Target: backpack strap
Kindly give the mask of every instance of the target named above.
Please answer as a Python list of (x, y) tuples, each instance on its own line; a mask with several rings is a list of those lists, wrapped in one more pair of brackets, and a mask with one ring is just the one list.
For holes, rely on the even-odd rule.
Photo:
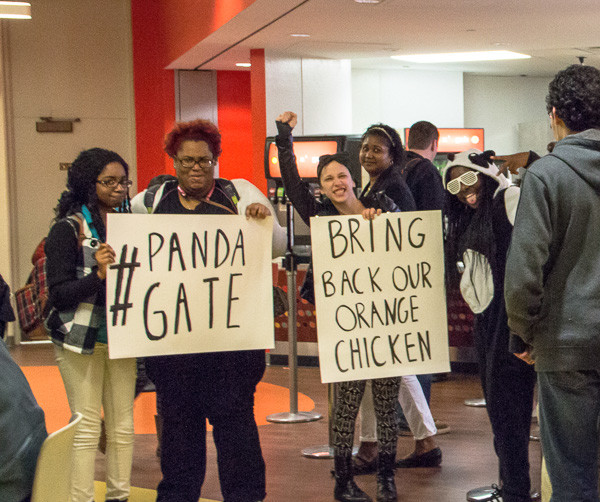
[[(144, 195), (144, 205), (149, 213), (152, 213), (164, 195), (177, 188), (178, 182), (176, 179), (166, 181), (166, 182), (161, 185), (156, 185), (147, 189)], [(233, 182), (223, 178), (216, 178), (215, 181), (216, 187), (231, 201), (233, 206), (237, 209), (240, 199), (239, 194)], [(231, 212), (231, 209), (227, 207), (209, 200), (206, 200), (207, 203), (221, 207)]]
[(215, 187), (219, 189), (231, 202), (235, 209), (235, 212), (229, 208), (223, 205), (210, 200), (204, 200), (209, 204), (217, 206), (222, 208), (234, 214), (238, 214), (237, 210), (240, 198), (239, 194), (233, 183), (229, 180), (221, 178), (217, 178), (215, 181)]
[(176, 189), (178, 182), (176, 178), (174, 178), (164, 182), (163, 184), (158, 185), (154, 185), (146, 189), (143, 202), (146, 209), (148, 213), (153, 213), (155, 208), (162, 199), (164, 194), (169, 193), (171, 190)]
[(232, 181), (227, 179), (219, 178), (216, 180), (219, 182), (220, 186), (225, 193), (232, 202), (237, 207), (239, 203), (240, 197), (235, 186)]

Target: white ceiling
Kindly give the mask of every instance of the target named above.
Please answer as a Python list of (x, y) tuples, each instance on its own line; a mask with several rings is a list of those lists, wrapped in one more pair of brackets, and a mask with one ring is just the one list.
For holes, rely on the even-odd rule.
[[(600, 67), (600, 0), (386, 0), (376, 5), (359, 4), (352, 0), (256, 0), (252, 5), (170, 65), (170, 69), (204, 69), (235, 70), (235, 62), (250, 62), (249, 49), (264, 48), (268, 54), (287, 57), (351, 59), (354, 68), (441, 70), (462, 71), (476, 74), (550, 76), (570, 64), (577, 63), (579, 57), (585, 57), (585, 63)], [(532, 59), (497, 62), (458, 63), (440, 65), (407, 63), (390, 59), (390, 55), (405, 54), (492, 50), (510, 50), (531, 55)], [(310, 34), (310, 38), (293, 38), (292, 33)]]

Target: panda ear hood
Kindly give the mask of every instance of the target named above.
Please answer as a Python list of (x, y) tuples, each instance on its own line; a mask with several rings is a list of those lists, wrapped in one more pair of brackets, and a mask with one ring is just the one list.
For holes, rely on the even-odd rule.
[(489, 177), (498, 183), (498, 187), (494, 194), (494, 196), (501, 190), (510, 186), (511, 182), (502, 174), (498, 175), (499, 171), (498, 167), (492, 162), (491, 157), (495, 156), (495, 152), (491, 150), (482, 151), (475, 149), (471, 149), (455, 154), (448, 154), (448, 162), (443, 170), (443, 177), (444, 187), (446, 187), (448, 174), (452, 167), (460, 166), (477, 171)]

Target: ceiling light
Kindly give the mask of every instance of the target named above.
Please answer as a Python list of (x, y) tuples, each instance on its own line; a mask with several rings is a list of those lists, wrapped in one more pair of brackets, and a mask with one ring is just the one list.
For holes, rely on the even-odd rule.
[(251, 63), (236, 63), (236, 66), (239, 67), (251, 67)]
[(482, 51), (478, 52), (449, 53), (429, 54), (423, 54), (399, 56), (390, 56), (394, 59), (416, 63), (442, 63), (461, 62), (486, 61), (516, 59), (526, 59), (531, 57), (531, 56), (510, 51)]
[(383, 2), (385, 0), (353, 0), (357, 3), (366, 4), (378, 4)]
[(31, 4), (27, 2), (5, 1), (0, 1), (0, 18), (15, 19), (31, 19)]
[(289, 35), (292, 37), (305, 38), (309, 38), (310, 36), (309, 34), (301, 33), (293, 33)]

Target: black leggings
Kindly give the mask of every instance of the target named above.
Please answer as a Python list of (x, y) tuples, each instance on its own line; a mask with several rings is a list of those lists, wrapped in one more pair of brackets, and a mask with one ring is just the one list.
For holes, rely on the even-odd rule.
[[(333, 438), (334, 454), (343, 456), (351, 454), (353, 446), (355, 425), (356, 419), (365, 388), (366, 380), (343, 382), (338, 384), (338, 398), (333, 421)], [(372, 390), (375, 413), (377, 420), (378, 453), (395, 454), (397, 438), (397, 429), (395, 417), (395, 408), (398, 396), (400, 377), (377, 379), (372, 380)]]

